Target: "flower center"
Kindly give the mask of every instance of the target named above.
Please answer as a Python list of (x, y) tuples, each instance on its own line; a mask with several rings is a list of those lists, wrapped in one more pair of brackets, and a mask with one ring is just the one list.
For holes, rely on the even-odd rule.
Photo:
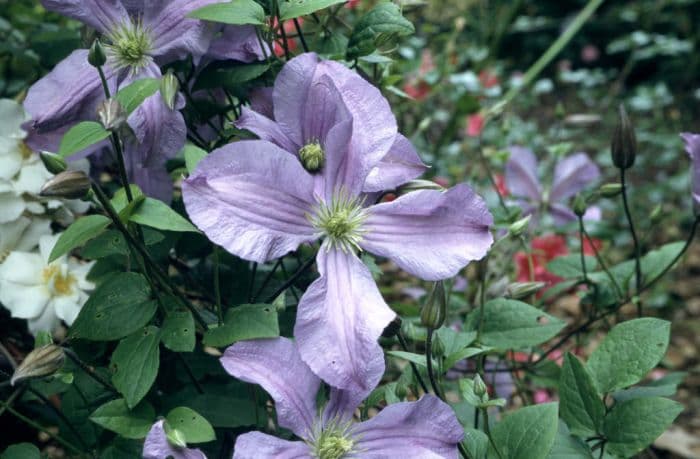
[(18, 144), (21, 155), (24, 160), (30, 159), (34, 154), (34, 152), (27, 146), (25, 142), (19, 142)]
[(367, 214), (362, 206), (363, 200), (357, 197), (351, 198), (344, 193), (340, 193), (332, 198), (329, 203), (325, 202), (319, 204), (315, 214), (309, 218), (312, 224), (329, 242), (328, 248), (339, 248), (345, 252), (356, 250), (361, 250), (359, 246), (363, 232), (362, 226)]
[(346, 454), (351, 452), (355, 444), (354, 440), (349, 433), (351, 422), (339, 423), (335, 421), (330, 421), (324, 426), (317, 426), (310, 444), (313, 455), (316, 459), (342, 459)]
[(319, 459), (339, 459), (341, 458), (352, 449), (354, 442), (343, 437), (332, 436), (325, 439), (323, 444), (319, 445), (317, 453)]
[(68, 272), (65, 266), (53, 264), (45, 267), (42, 274), (43, 276), (43, 280), (52, 294), (56, 296), (65, 296), (73, 293), (73, 286), (76, 282), (75, 277)]
[(148, 32), (140, 21), (125, 23), (109, 33), (108, 37), (111, 43), (107, 48), (108, 55), (113, 58), (116, 68), (130, 68), (137, 70), (147, 65), (150, 58), (149, 53), (152, 47), (152, 43)]
[(312, 173), (320, 170), (323, 166), (325, 158), (325, 152), (318, 141), (312, 141), (301, 148), (298, 153), (303, 166), (306, 170)]

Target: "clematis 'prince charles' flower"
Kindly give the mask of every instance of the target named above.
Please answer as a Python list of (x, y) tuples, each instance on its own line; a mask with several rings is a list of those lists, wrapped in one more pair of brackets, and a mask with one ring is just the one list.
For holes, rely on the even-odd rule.
[(400, 457), (407, 459), (449, 459), (458, 457), (457, 446), (463, 436), (463, 431), (452, 409), (433, 395), (426, 395), (416, 402), (404, 402), (390, 405), (368, 421), (353, 424), (353, 413), (367, 392), (357, 393), (331, 388), (329, 402), (322, 411), (316, 409), (316, 396), (321, 382), (301, 359), (293, 342), (285, 338), (239, 342), (228, 348), (220, 361), (228, 373), (239, 379), (262, 386), (274, 400), (279, 424), (295, 433), (302, 441), (287, 441), (259, 432), (252, 432), (239, 436), (234, 447), (234, 459), (280, 458), (304, 458), (339, 459), (344, 458), (373, 459)]
[[(294, 333), (303, 360), (323, 379), (337, 388), (363, 390), (376, 385), (384, 370), (383, 352), (376, 340), (395, 315), (382, 298), (371, 275), (356, 253), (361, 249), (391, 259), (403, 269), (423, 279), (436, 280), (451, 277), (472, 260), (482, 258), (492, 243), (489, 227), (493, 221), (482, 199), (464, 184), (446, 191), (420, 190), (402, 196), (392, 202), (372, 205), (370, 191), (381, 191), (383, 183), (412, 179), (415, 171), (405, 172), (394, 144), (410, 144), (396, 133), (396, 123), (385, 99), (377, 89), (340, 64), (320, 60), (312, 53), (292, 59), (278, 75), (272, 95), (274, 120), (257, 114), (258, 135), (269, 140), (235, 142), (215, 151), (201, 161), (193, 174), (183, 184), (183, 198), (192, 221), (212, 240), (240, 258), (262, 263), (283, 256), (302, 244), (324, 239), (316, 258), (320, 275), (300, 299)], [(390, 154), (398, 159), (394, 164), (381, 161)]]
[[(222, 0), (41, 0), (47, 9), (78, 20), (95, 29), (102, 37), (108, 57), (104, 70), (111, 94), (137, 80), (148, 77), (161, 78), (160, 65), (192, 55), (196, 61), (208, 51), (215, 29), (209, 24), (186, 16), (197, 8)], [(28, 143), (36, 150), (57, 151), (61, 137), (74, 123), (94, 118), (97, 106), (105, 98), (98, 73), (88, 62), (88, 50), (75, 50), (47, 75), (30, 88), (24, 106), (33, 119), (24, 127), (30, 132)], [(185, 144), (186, 128), (182, 114), (178, 111), (184, 103), (181, 97), (169, 108), (157, 93), (149, 98), (129, 116), (128, 122), (135, 134), (135, 139), (125, 144), (127, 169), (131, 180), (137, 183), (147, 194), (169, 201), (172, 191), (171, 180), (165, 168), (165, 161), (179, 152)]]
[[(533, 152), (528, 148), (517, 146), (510, 147), (511, 156), (506, 165), (505, 175), (507, 188), (512, 195), (522, 199), (521, 204), (523, 216), (530, 215), (536, 217), (545, 210), (550, 213), (557, 224), (565, 224), (577, 219), (576, 215), (566, 204), (566, 200), (575, 195), (601, 176), (598, 166), (590, 160), (585, 153), (576, 153), (558, 162), (555, 168), (552, 186), (548, 191), (544, 191), (538, 177), (538, 162)], [(590, 207), (583, 218), (595, 220), (600, 219), (600, 209), (596, 207)]]

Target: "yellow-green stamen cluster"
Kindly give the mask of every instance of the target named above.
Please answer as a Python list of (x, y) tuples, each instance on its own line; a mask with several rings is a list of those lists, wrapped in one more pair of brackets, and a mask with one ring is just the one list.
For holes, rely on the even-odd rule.
[(321, 236), (325, 236), (328, 242), (327, 249), (338, 248), (346, 252), (359, 250), (363, 232), (362, 226), (367, 214), (362, 204), (363, 200), (357, 197), (348, 197), (347, 194), (340, 192), (329, 201), (320, 203), (314, 215), (309, 218), (314, 227), (318, 229)]
[(308, 442), (313, 455), (317, 459), (343, 459), (347, 454), (352, 452), (355, 442), (349, 432), (351, 423), (340, 423), (332, 421), (323, 426), (316, 428), (311, 441)]
[(114, 65), (118, 68), (131, 68), (133, 72), (147, 65), (150, 60), (149, 52), (152, 50), (152, 41), (148, 32), (140, 21), (134, 21), (122, 25), (114, 29), (108, 36), (110, 43), (107, 48), (108, 55), (113, 59)]
[(304, 168), (311, 173), (319, 171), (323, 166), (325, 159), (325, 153), (322, 147), (318, 141), (313, 141), (308, 143), (299, 149), (299, 158)]

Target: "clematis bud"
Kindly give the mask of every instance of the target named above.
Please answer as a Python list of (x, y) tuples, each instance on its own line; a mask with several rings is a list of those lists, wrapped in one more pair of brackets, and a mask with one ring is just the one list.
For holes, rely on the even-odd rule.
[(601, 186), (599, 189), (600, 194), (604, 197), (608, 198), (612, 198), (617, 196), (622, 192), (622, 187), (620, 183), (609, 183)]
[(509, 227), (508, 232), (510, 236), (514, 237), (518, 237), (522, 235), (528, 228), (531, 217), (531, 215), (529, 215), (513, 223)]
[(446, 295), (443, 282), (439, 281), (434, 283), (433, 287), (421, 311), (420, 319), (423, 326), (432, 329), (437, 329), (441, 327), (445, 320), (446, 312)]
[(485, 383), (479, 374), (476, 374), (473, 380), (473, 393), (483, 401), (485, 401), (484, 398), (486, 395), (486, 400), (488, 400), (488, 389)]
[(70, 199), (78, 199), (83, 197), (90, 191), (91, 183), (89, 178), (83, 171), (65, 171), (58, 174), (46, 182), (41, 189), (39, 195), (45, 197), (50, 197)]
[(179, 82), (171, 70), (170, 70), (162, 77), (160, 85), (160, 93), (163, 100), (166, 106), (172, 110), (174, 110), (179, 90)]
[(53, 174), (57, 174), (63, 172), (67, 169), (67, 165), (65, 160), (60, 156), (52, 153), (46, 152), (41, 152), (39, 156), (47, 170)]
[(432, 180), (414, 179), (402, 185), (398, 188), (397, 193), (400, 195), (406, 194), (413, 191), (424, 190), (433, 190), (442, 191), (446, 188)]
[(433, 356), (437, 357), (441, 357), (444, 356), (445, 352), (445, 346), (443, 340), (436, 334), (433, 339), (432, 344), (432, 352)]
[(31, 378), (48, 376), (53, 374), (62, 368), (65, 358), (65, 356), (63, 348), (54, 344), (49, 344), (37, 348), (30, 352), (23, 361), (16, 369), (11, 379), (12, 385), (21, 380)]
[(580, 217), (581, 217), (585, 214), (587, 206), (586, 201), (586, 200), (582, 194), (577, 194), (573, 204), (573, 210), (576, 215)]
[(619, 105), (619, 116), (618, 123), (615, 128), (611, 144), (611, 151), (613, 163), (616, 167), (623, 170), (631, 167), (634, 163), (637, 150), (637, 143), (634, 128), (623, 105)]
[(506, 288), (506, 292), (509, 297), (513, 299), (518, 299), (525, 298), (535, 293), (544, 287), (547, 284), (543, 282), (516, 282), (509, 284)]
[(299, 151), (299, 157), (302, 164), (306, 170), (313, 173), (319, 171), (323, 166), (325, 159), (325, 153), (319, 142), (312, 142), (303, 146)]
[(105, 65), (107, 59), (105, 51), (99, 39), (95, 39), (90, 49), (88, 55), (88, 60), (89, 64), (96, 68)]
[(119, 101), (115, 99), (111, 98), (103, 101), (98, 107), (97, 114), (100, 122), (107, 131), (117, 131), (126, 123), (127, 117)]

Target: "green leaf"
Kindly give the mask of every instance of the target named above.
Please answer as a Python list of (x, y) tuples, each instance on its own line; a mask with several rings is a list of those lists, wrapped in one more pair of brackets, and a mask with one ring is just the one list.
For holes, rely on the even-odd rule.
[(251, 426), (256, 424), (256, 408), (253, 401), (247, 398), (236, 398), (222, 395), (206, 394), (201, 394), (192, 399), (188, 400), (188, 405), (207, 418), (213, 426), (220, 428), (226, 428), (231, 429), (246, 426)]
[(80, 247), (88, 241), (94, 238), (104, 231), (110, 223), (110, 219), (101, 215), (89, 215), (77, 219), (62, 233), (51, 252), (49, 259), (49, 263), (53, 261), (77, 247)]
[(456, 363), (462, 360), (467, 359), (480, 354), (487, 352), (492, 349), (489, 347), (468, 347), (452, 353), (448, 355), (445, 359), (443, 367), (444, 367), (444, 371), (451, 369)]
[[(115, 192), (113, 197), (110, 202), (116, 211), (121, 214), (127, 206), (129, 204), (125, 188), (120, 188)], [(133, 197), (136, 201), (139, 197), (144, 196), (141, 190), (138, 186), (134, 184), (130, 184), (129, 187)], [(129, 216), (132, 215), (130, 211)]]
[(668, 266), (683, 249), (685, 245), (685, 241), (678, 241), (670, 243), (664, 245), (658, 249), (649, 252), (641, 258), (640, 262), (643, 278), (645, 282), (651, 281), (662, 273), (664, 269)]
[(482, 406), (482, 400), (474, 392), (474, 381), (469, 378), (463, 378), (459, 380), (459, 390), (462, 397), (466, 402), (473, 406), (478, 407)]
[(638, 382), (652, 369), (657, 365), (664, 355), (669, 342), (670, 330), (670, 322), (653, 318), (642, 318), (621, 323), (614, 327), (603, 341), (591, 355), (588, 361), (588, 367), (593, 375), (601, 392), (606, 393), (632, 385)]
[(194, 85), (194, 90), (219, 88), (222, 87), (234, 89), (238, 87), (242, 84), (257, 78), (266, 72), (270, 67), (268, 63), (240, 63), (216, 62), (203, 70)]
[(152, 198), (146, 197), (144, 201), (135, 209), (130, 218), (132, 222), (158, 229), (176, 232), (200, 232), (190, 222), (175, 211), (162, 201)]
[(379, 3), (379, 4), (359, 19), (355, 25), (348, 43), (347, 54), (348, 58), (352, 59), (373, 53), (375, 49), (393, 37), (398, 36), (404, 36), (414, 33), (415, 29), (411, 22), (406, 19), (402, 16), (400, 8), (395, 4), (388, 2)]
[[(516, 349), (538, 345), (552, 338), (566, 326), (565, 322), (523, 302), (501, 298), (487, 302), (484, 306), (484, 320), (482, 327), (481, 343), (501, 350)], [(476, 310), (467, 317), (468, 326), (475, 330), (478, 325), (480, 310)]]
[[(501, 455), (505, 458), (530, 459), (545, 459), (552, 448), (558, 429), (557, 403), (547, 403), (521, 408), (506, 417), (492, 428), (492, 435)], [(488, 457), (498, 457), (493, 451)]]
[[(386, 351), (386, 354), (414, 363), (419, 366), (423, 367), (427, 367), (427, 360), (425, 354), (420, 354), (402, 351), (396, 351), (392, 350), (390, 351)], [(437, 368), (437, 363), (433, 358), (433, 364), (434, 368)]]
[(0, 459), (40, 459), (41, 457), (40, 452), (38, 448), (32, 444), (28, 443), (17, 443), (19, 444), (14, 444), (7, 447), (0, 457)]
[[(547, 271), (560, 277), (567, 279), (583, 277), (583, 273), (580, 254), (571, 254), (569, 255), (560, 256), (547, 263)], [(591, 256), (584, 256), (587, 272), (591, 272), (597, 269), (598, 264), (596, 258)]]
[(133, 439), (138, 439), (145, 438), (149, 431), (156, 417), (155, 409), (148, 402), (144, 401), (138, 404), (134, 409), (130, 410), (124, 399), (118, 399), (106, 403), (97, 408), (90, 416), (90, 420), (104, 428), (114, 432), (126, 438)]
[(216, 438), (214, 431), (211, 425), (205, 418), (195, 411), (186, 407), (177, 407), (169, 412), (166, 418), (166, 426), (170, 428), (179, 430), (185, 437), (187, 443), (200, 443), (212, 441)]
[(77, 124), (67, 131), (61, 140), (58, 153), (61, 157), (66, 158), (71, 156), (109, 137), (111, 133), (103, 128), (102, 124), (92, 121), (85, 121)]
[(159, 350), (160, 332), (158, 328), (153, 326), (149, 326), (123, 339), (119, 344), (112, 355), (111, 366), (114, 370), (112, 381), (116, 389), (124, 396), (126, 403), (129, 408), (135, 407), (149, 391), (157, 375), (159, 366)]
[(185, 308), (179, 309), (170, 309), (162, 325), (162, 334), (161, 339), (165, 347), (175, 352), (193, 352), (195, 345), (195, 329), (194, 320), (191, 312)]
[(280, 19), (284, 21), (285, 20), (291, 19), (310, 14), (333, 5), (345, 2), (347, 0), (288, 0), (279, 2), (280, 14)]
[(464, 428), (464, 436), (463, 443), (468, 453), (468, 457), (472, 459), (486, 459), (489, 445), (488, 436), (483, 432), (473, 428)]
[(593, 459), (590, 448), (580, 439), (571, 435), (564, 422), (560, 420), (559, 424), (559, 428), (552, 448), (547, 459)]
[(106, 341), (118, 339), (128, 335), (141, 328), (153, 317), (157, 306), (155, 301), (150, 300), (151, 291), (148, 282), (141, 274), (132, 272), (115, 274), (97, 287), (81, 310), (70, 330), (69, 337), (100, 341)]
[(636, 386), (628, 389), (617, 391), (612, 394), (616, 402), (620, 402), (636, 398), (649, 397), (669, 397), (675, 394), (678, 386), (683, 380), (687, 376), (687, 372), (671, 372), (663, 377), (641, 386)]
[(98, 259), (114, 255), (124, 255), (128, 254), (128, 246), (122, 234), (117, 230), (108, 230), (87, 242), (81, 251), (81, 256), (90, 259)]
[(115, 97), (120, 103), (124, 111), (129, 115), (149, 97), (155, 94), (158, 90), (160, 86), (160, 79), (152, 78), (144, 78), (133, 82), (119, 91)]
[(249, 24), (256, 25), (265, 25), (265, 13), (262, 7), (258, 3), (253, 0), (233, 0), (230, 2), (207, 5), (188, 14), (188, 17), (215, 22), (228, 24), (241, 25)]
[(204, 345), (219, 347), (226, 346), (237, 341), (264, 338), (271, 338), (278, 337), (280, 333), (279, 328), (277, 312), (271, 305), (265, 304), (248, 304), (232, 308), (227, 311), (224, 321), (224, 325), (216, 328), (212, 328), (205, 333), (203, 340)]
[(197, 165), (203, 158), (207, 156), (207, 152), (206, 151), (191, 144), (187, 144), (184, 148), (184, 153), (186, 168), (189, 173), (193, 173)]
[(593, 377), (584, 364), (579, 361), (574, 355), (567, 353), (564, 360), (559, 387), (560, 391), (560, 416), (568, 425), (572, 433), (583, 437), (594, 436), (600, 432), (605, 414), (605, 407), (595, 384)]
[(616, 404), (606, 417), (603, 428), (603, 432), (607, 439), (606, 450), (610, 453), (624, 457), (631, 457), (648, 446), (667, 429), (684, 408), (681, 404), (665, 398), (652, 397), (635, 399)]

